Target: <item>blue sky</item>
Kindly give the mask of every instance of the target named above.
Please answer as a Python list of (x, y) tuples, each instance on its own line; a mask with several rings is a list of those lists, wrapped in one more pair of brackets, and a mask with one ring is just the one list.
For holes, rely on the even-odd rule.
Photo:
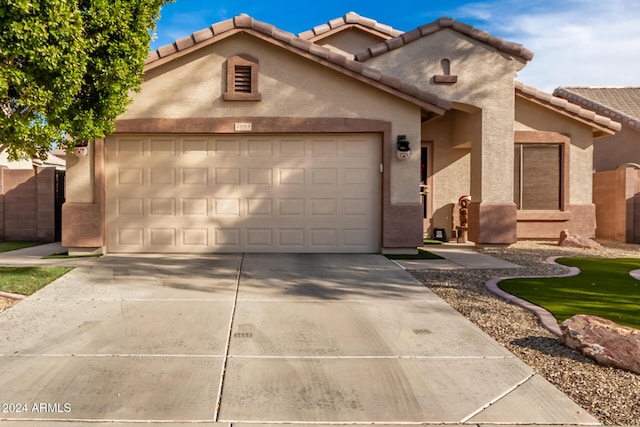
[(535, 53), (535, 57), (517, 78), (523, 82), (549, 92), (559, 86), (640, 86), (640, 0), (478, 0), (474, 1), (454, 0), (406, 0), (402, 1), (360, 0), (327, 0), (315, 2), (299, 2), (280, 0), (177, 0), (162, 9), (152, 47), (154, 49), (218, 22), (245, 13), (287, 31), (297, 34), (352, 11), (403, 31), (408, 31), (446, 15), (510, 41), (520, 43)]

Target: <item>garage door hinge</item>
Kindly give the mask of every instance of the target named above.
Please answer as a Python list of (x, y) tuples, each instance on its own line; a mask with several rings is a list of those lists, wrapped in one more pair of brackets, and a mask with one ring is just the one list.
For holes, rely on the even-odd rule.
[(379, 168), (380, 166), (380, 173), (383, 173), (384, 172), (384, 168), (383, 163), (380, 163)]

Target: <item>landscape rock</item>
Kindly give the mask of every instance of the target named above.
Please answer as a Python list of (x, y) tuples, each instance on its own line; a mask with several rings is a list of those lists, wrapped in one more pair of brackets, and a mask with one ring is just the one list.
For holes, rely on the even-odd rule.
[(640, 374), (640, 329), (623, 326), (609, 320), (589, 315), (576, 315), (566, 320), (560, 325), (563, 343), (570, 348), (578, 350), (586, 356), (604, 365), (616, 367)]
[(603, 249), (603, 246), (597, 242), (589, 238), (572, 233), (568, 230), (563, 230), (560, 234), (559, 246), (580, 248), (589, 249)]

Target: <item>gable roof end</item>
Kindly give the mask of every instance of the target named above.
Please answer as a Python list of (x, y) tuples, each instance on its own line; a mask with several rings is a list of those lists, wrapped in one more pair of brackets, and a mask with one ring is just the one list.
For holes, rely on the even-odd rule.
[(272, 25), (255, 19), (247, 15), (243, 14), (196, 32), (171, 44), (161, 47), (149, 55), (145, 62), (146, 70), (165, 63), (186, 54), (215, 42), (218, 36), (222, 37), (240, 32), (250, 33), (259, 38), (282, 47), (311, 60), (369, 84), (395, 96), (402, 98), (419, 106), (424, 109), (440, 115), (451, 108), (451, 102), (412, 85), (408, 85), (393, 77), (382, 74), (380, 71), (304, 39), (297, 37), (291, 33), (281, 30)]
[(539, 90), (531, 86), (526, 85), (516, 80), (515, 85), (516, 95), (532, 101), (559, 112), (565, 115), (582, 122), (592, 127), (599, 136), (606, 135), (611, 135), (621, 130), (621, 124), (609, 118), (595, 113), (594, 111), (584, 108), (577, 104), (570, 101)]
[(585, 87), (561, 87), (554, 90), (554, 95), (568, 100), (585, 108), (607, 117), (614, 121), (619, 122), (636, 130), (640, 130), (640, 87), (605, 88)]
[(346, 15), (332, 20), (324, 24), (317, 26), (310, 30), (303, 32), (297, 35), (302, 39), (309, 40), (338, 28), (349, 25), (359, 25), (383, 34), (389, 37), (395, 37), (399, 36), (404, 32), (394, 29), (390, 26), (379, 23), (372, 19), (364, 17), (354, 12), (348, 12)]
[(434, 33), (447, 28), (453, 30), (471, 38), (482, 42), (500, 51), (520, 58), (526, 61), (530, 61), (534, 56), (533, 52), (525, 48), (520, 44), (507, 41), (498, 37), (493, 36), (485, 31), (479, 30), (467, 24), (455, 20), (451, 18), (443, 17), (431, 23), (405, 33), (393, 39), (387, 40), (371, 47), (363, 52), (356, 54), (357, 61), (365, 61), (369, 59), (383, 54), (389, 51), (396, 49), (420, 38)]

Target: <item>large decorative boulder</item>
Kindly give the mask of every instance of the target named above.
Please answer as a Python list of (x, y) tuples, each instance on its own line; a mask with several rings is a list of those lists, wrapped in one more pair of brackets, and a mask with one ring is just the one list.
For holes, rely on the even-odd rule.
[(586, 356), (595, 360), (604, 365), (611, 366), (631, 371), (640, 374), (640, 330), (620, 325), (606, 319), (589, 315), (576, 315), (564, 321), (560, 326), (562, 333), (562, 341), (568, 347), (578, 350)]
[(560, 232), (559, 246), (592, 249), (603, 249), (602, 245), (595, 241), (589, 238), (572, 233), (568, 230), (564, 230)]

